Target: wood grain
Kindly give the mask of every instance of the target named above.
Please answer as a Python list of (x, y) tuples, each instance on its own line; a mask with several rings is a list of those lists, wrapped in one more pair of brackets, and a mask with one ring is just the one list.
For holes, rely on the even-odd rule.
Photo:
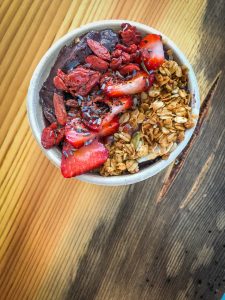
[[(22, 0), (2, 0), (0, 8), (0, 59), (1, 63), (0, 74), (1, 83), (0, 94), (1, 145), (0, 160), (0, 299), (97, 299), (106, 300), (169, 299), (173, 300), (194, 299), (220, 299), (225, 290), (225, 210), (224, 206), (225, 192), (225, 138), (224, 134), (225, 114), (224, 104), (225, 84), (224, 46), (225, 4), (223, 0), (216, 1), (138, 0), (111, 1), (67, 0)], [(103, 19), (130, 19), (148, 24), (167, 34), (184, 52), (192, 64), (197, 76), (203, 103), (217, 74), (221, 73), (207, 117), (178, 174), (170, 181), (166, 193), (161, 189), (170, 178), (173, 166), (150, 179), (134, 185), (121, 187), (99, 187), (71, 179), (66, 180), (61, 177), (59, 170), (54, 167), (41, 152), (30, 131), (26, 114), (26, 96), (31, 76), (39, 60), (52, 43), (69, 31), (85, 23)], [(158, 196), (163, 201), (157, 202)]]

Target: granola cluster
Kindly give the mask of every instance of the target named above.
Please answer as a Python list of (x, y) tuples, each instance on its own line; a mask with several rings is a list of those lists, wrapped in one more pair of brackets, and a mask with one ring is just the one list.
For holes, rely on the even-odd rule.
[[(125, 112), (120, 118), (120, 123), (119, 132), (114, 134), (114, 140), (112, 144), (108, 143), (106, 146), (109, 150), (109, 157), (100, 170), (101, 175), (106, 176), (123, 174), (124, 172), (135, 173), (139, 171), (139, 160), (147, 155), (149, 160), (153, 160), (159, 156), (163, 159), (167, 159), (172, 151), (176, 148), (177, 144), (183, 140), (185, 135), (185, 130), (195, 126), (194, 117), (191, 112), (191, 102), (192, 96), (188, 91), (188, 69), (184, 66), (179, 66), (177, 62), (173, 60), (165, 60), (161, 67), (155, 73), (155, 81), (152, 87), (146, 92), (143, 91), (135, 109)], [(168, 51), (169, 56), (172, 54)]]

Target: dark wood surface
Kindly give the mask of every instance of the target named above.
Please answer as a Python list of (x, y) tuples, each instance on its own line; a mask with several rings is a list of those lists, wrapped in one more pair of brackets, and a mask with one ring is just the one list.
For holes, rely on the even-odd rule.
[[(103, 1), (35, 0), (13, 1), (3, 0), (0, 7), (1, 25), (0, 37), (2, 41), (0, 50), (1, 66), (1, 130), (0, 247), (0, 299), (72, 299), (131, 300), (148, 299), (153, 300), (220, 299), (225, 290), (225, 78), (225, 4), (224, 0), (214, 1), (161, 1)], [(40, 58), (53, 42), (70, 30), (90, 21), (111, 18), (131, 19), (151, 25), (168, 35), (186, 54), (193, 66), (199, 82), (202, 106), (199, 127), (192, 141), (175, 163), (159, 174), (145, 181), (125, 187), (100, 187), (77, 181), (63, 179), (59, 171), (44, 157), (31, 134), (26, 115), (26, 93), (32, 73)]]

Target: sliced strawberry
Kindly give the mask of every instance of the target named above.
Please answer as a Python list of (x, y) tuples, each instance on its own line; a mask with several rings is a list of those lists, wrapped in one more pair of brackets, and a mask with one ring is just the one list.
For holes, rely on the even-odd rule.
[(87, 129), (86, 127), (81, 120), (82, 119), (76, 118), (66, 124), (65, 129), (65, 136), (67, 141), (76, 148), (79, 148), (83, 146), (87, 141), (95, 138), (96, 136), (97, 135), (93, 132)]
[(121, 67), (119, 70), (119, 72), (123, 75), (131, 74), (133, 71), (140, 71), (140, 68), (136, 65), (131, 63), (131, 64), (126, 65)]
[(110, 109), (110, 112), (106, 114), (106, 115), (103, 120), (102, 125), (103, 126), (113, 120), (115, 116), (131, 108), (133, 104), (133, 101), (131, 96), (126, 96), (115, 99), (112, 102), (108, 100), (105, 100), (105, 102), (109, 105)]
[(61, 170), (62, 174), (65, 178), (69, 178), (75, 176), (80, 175), (87, 172), (99, 167), (107, 160), (109, 154), (107, 150), (104, 145), (96, 140), (92, 143), (90, 145), (84, 146), (78, 150), (73, 153), (73, 150), (71, 150), (71, 146), (67, 144), (64, 145), (62, 153)]
[(102, 122), (102, 118), (100, 116), (96, 115), (93, 113), (94, 114), (90, 114), (87, 112), (82, 112), (83, 121), (86, 126), (90, 129), (94, 131), (99, 131), (101, 127)]
[(160, 35), (152, 34), (148, 34), (150, 35), (145, 36), (140, 43), (141, 57), (141, 58), (144, 62), (148, 70), (152, 69), (156, 69), (163, 63), (164, 59), (164, 53), (162, 39)]
[(102, 137), (106, 136), (111, 135), (118, 131), (119, 125), (119, 120), (117, 116), (116, 115), (113, 119), (108, 122), (104, 121), (104, 118), (103, 120), (104, 124), (100, 127), (99, 132), (93, 131), (87, 128), (82, 121), (78, 118), (76, 118), (71, 121), (67, 124), (65, 128), (65, 132), (66, 140), (72, 145), (76, 148), (80, 148), (81, 147), (87, 142), (90, 140), (93, 140), (98, 137)]
[(103, 46), (98, 42), (91, 39), (87, 39), (87, 43), (88, 45), (94, 53), (95, 54), (100, 58), (104, 60), (110, 60), (110, 54), (106, 47)]
[(109, 122), (104, 121), (104, 118), (103, 120), (103, 124), (101, 129), (99, 133), (100, 136), (108, 136), (113, 134), (118, 131), (119, 127), (120, 123), (119, 125), (119, 120), (118, 116), (116, 116)]
[(53, 123), (49, 126), (43, 129), (41, 139), (42, 146), (46, 149), (48, 149), (56, 145), (57, 145), (63, 140), (64, 136), (64, 128), (58, 128), (57, 126), (57, 122)]
[(138, 74), (131, 79), (117, 84), (110, 84), (106, 85), (105, 90), (106, 95), (110, 96), (111, 97), (117, 97), (139, 93), (144, 91), (150, 87), (151, 83), (149, 79), (149, 75), (145, 72), (139, 72)]
[(59, 124), (61, 125), (65, 125), (66, 123), (67, 117), (67, 113), (65, 107), (63, 96), (59, 95), (56, 93), (54, 93), (53, 97), (53, 101), (55, 112), (56, 117)]

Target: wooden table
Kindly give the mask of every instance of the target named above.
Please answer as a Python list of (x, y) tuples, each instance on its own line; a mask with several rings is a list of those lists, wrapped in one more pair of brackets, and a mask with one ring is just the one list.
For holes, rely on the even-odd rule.
[[(1, 24), (0, 38), (1, 78), (1, 107), (0, 111), (1, 129), (1, 145), (0, 259), (0, 299), (100, 299), (104, 300), (175, 299), (220, 299), (225, 289), (225, 140), (224, 136), (225, 118), (225, 82), (224, 78), (225, 64), (225, 1), (132, 0), (122, 1), (98, 0), (94, 1), (46, 0), (1, 0), (0, 16)], [(199, 133), (183, 155), (174, 164), (156, 176), (138, 184), (121, 187), (101, 187), (74, 180), (64, 180), (58, 169), (54, 167), (42, 153), (32, 135), (28, 123), (26, 112), (26, 96), (30, 78), (39, 60), (52, 43), (69, 31), (91, 21), (111, 18), (136, 20), (155, 27), (170, 37), (185, 53), (193, 65), (200, 86), (202, 106), (201, 120), (203, 124)]]

